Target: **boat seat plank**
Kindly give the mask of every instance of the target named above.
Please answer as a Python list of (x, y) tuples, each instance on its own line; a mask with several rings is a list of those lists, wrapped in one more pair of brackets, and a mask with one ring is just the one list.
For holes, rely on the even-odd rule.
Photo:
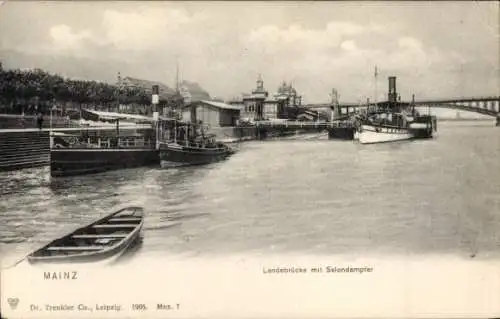
[(63, 246), (59, 247), (50, 247), (46, 248), (47, 250), (54, 251), (90, 251), (101, 250), (107, 248), (106, 246), (76, 246), (72, 247), (68, 246)]
[(125, 218), (119, 217), (118, 218), (114, 218), (107, 220), (111, 222), (120, 221), (141, 221), (142, 218), (138, 217), (129, 217)]
[(99, 225), (95, 225), (92, 227), (97, 228), (136, 228), (137, 226), (138, 225), (130, 224), (103, 224)]
[(71, 237), (78, 239), (84, 239), (88, 238), (91, 239), (110, 238), (124, 238), (128, 236), (128, 234), (82, 234), (80, 235), (74, 235)]
[(133, 213), (131, 214), (123, 214), (117, 215), (110, 217), (111, 219), (114, 218), (127, 218), (131, 217), (133, 218), (138, 217), (142, 217), (137, 215)]

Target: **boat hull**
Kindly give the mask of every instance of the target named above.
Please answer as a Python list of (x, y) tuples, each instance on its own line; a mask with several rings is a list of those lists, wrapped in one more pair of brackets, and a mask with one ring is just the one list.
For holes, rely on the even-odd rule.
[(358, 139), (361, 144), (370, 144), (392, 142), (412, 139), (414, 136), (411, 131), (407, 129), (397, 128), (378, 127), (369, 125), (362, 125), (361, 130), (357, 135)]
[(356, 136), (355, 135), (356, 129), (353, 127), (334, 127), (328, 129), (328, 135), (329, 139), (351, 140), (354, 140)]
[[(140, 238), (142, 229), (144, 222), (143, 212), (142, 208), (135, 207), (131, 207), (120, 210), (97, 221), (87, 226), (78, 229), (68, 234), (53, 241), (29, 255), (27, 259), (30, 264), (42, 264), (79, 263), (92, 263), (110, 261), (115, 261), (127, 251), (127, 249), (137, 243)], [(123, 238), (111, 246), (95, 251), (51, 256), (46, 253), (51, 247), (63, 245), (69, 241), (73, 235), (79, 233), (84, 235), (93, 232), (88, 229), (95, 225), (101, 225), (107, 222), (112, 217), (129, 209), (139, 210), (139, 220), (136, 224), (132, 225), (133, 229), (125, 234)], [(76, 249), (80, 246), (76, 244)], [(109, 225), (114, 227), (112, 223)], [(120, 226), (116, 226), (118, 230)]]
[(359, 141), (359, 132), (357, 129), (354, 134), (353, 138), (355, 141)]
[(203, 165), (224, 160), (233, 153), (229, 148), (216, 148), (212, 149), (208, 148), (201, 148), (168, 144), (160, 144), (160, 163), (163, 168), (197, 165)]
[(128, 240), (118, 245), (111, 249), (104, 252), (100, 252), (96, 253), (91, 256), (84, 256), (78, 255), (70, 256), (63, 258), (38, 258), (28, 257), (28, 262), (31, 264), (63, 264), (70, 263), (81, 264), (86, 263), (107, 262), (111, 263), (117, 260), (132, 246), (140, 239), (141, 230), (138, 230), (136, 234)]
[(52, 149), (50, 153), (50, 160), (51, 176), (55, 177), (81, 175), (98, 173), (112, 170), (145, 166), (159, 164), (158, 151), (151, 149)]
[(414, 138), (431, 138), (433, 137), (433, 133), (435, 129), (433, 126), (426, 123), (413, 123), (411, 124), (410, 125), (409, 130), (413, 135)]

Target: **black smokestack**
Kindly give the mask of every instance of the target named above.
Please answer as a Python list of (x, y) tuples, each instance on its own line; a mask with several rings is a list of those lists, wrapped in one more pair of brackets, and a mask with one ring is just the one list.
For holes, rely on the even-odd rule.
[(396, 80), (396, 78), (395, 76), (391, 76), (388, 78), (389, 82), (388, 101), (391, 102), (396, 102), (397, 100)]
[(153, 85), (152, 88), (152, 94), (154, 95), (158, 95), (159, 93), (159, 85)]

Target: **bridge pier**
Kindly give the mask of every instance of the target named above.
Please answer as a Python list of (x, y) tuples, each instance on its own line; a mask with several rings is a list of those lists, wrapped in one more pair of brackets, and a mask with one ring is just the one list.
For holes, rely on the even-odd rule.
[(267, 138), (267, 136), (268, 132), (266, 128), (263, 128), (257, 127), (256, 132), (256, 139), (259, 140), (263, 140)]
[(499, 127), (500, 127), (500, 112), (499, 112), (496, 117), (496, 126)]

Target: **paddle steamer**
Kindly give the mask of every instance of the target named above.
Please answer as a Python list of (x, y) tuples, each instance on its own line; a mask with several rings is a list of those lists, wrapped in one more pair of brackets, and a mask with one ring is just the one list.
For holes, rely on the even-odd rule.
[(433, 138), (433, 133), (436, 129), (434, 117), (429, 115), (420, 115), (416, 113), (413, 117), (405, 112), (399, 112), (391, 111), (389, 112), (383, 112), (372, 114), (361, 120), (357, 133), (357, 138), (361, 144), (365, 144), (389, 142), (421, 138)]
[[(389, 78), (389, 87), (388, 100), (381, 103), (375, 103), (374, 107), (368, 109), (366, 113), (357, 117), (356, 131), (355, 138), (362, 144), (380, 143), (407, 140), (418, 138), (433, 138), (433, 132), (437, 131), (436, 121), (436, 117), (429, 114), (425, 115), (421, 115), (415, 108), (414, 97), (411, 103), (401, 102), (399, 97), (396, 92), (396, 77), (391, 76)], [(377, 70), (374, 75), (377, 76)]]

